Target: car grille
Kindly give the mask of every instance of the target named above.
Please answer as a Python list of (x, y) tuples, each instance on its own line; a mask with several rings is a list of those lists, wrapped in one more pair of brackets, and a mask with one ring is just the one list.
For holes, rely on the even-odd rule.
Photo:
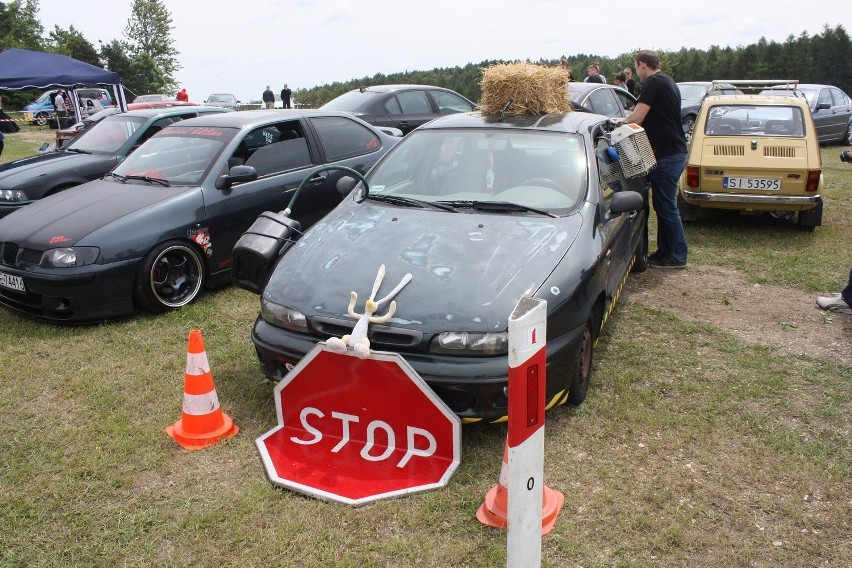
[[(423, 334), (419, 331), (397, 328), (381, 325), (371, 325), (368, 329), (368, 336), (372, 349), (399, 350), (412, 349), (419, 345), (423, 338)], [(312, 317), (310, 321), (312, 328), (321, 335), (328, 337), (336, 336), (340, 337), (351, 333), (355, 324), (354, 320), (346, 321), (323, 317)]]
[(764, 146), (763, 151), (764, 157), (791, 158), (796, 158), (796, 147), (776, 146)]
[(716, 156), (745, 156), (745, 147), (742, 145), (713, 145), (713, 154)]
[(14, 267), (23, 264), (29, 264), (36, 265), (40, 263), (43, 251), (31, 249), (22, 249), (15, 243), (9, 242), (0, 243), (0, 264)]

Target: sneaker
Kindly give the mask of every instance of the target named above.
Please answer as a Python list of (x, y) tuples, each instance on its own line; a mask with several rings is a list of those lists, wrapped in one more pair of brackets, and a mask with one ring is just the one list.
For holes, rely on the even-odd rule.
[(670, 256), (666, 256), (651, 260), (649, 257), (648, 265), (653, 268), (666, 269), (684, 269), (687, 267), (687, 263), (682, 263)]
[(649, 262), (656, 262), (663, 258), (662, 252), (658, 250), (648, 255), (647, 260)]
[(839, 294), (837, 294), (830, 297), (817, 297), (817, 303), (821, 309), (839, 313), (852, 314), (852, 308), (841, 298)]

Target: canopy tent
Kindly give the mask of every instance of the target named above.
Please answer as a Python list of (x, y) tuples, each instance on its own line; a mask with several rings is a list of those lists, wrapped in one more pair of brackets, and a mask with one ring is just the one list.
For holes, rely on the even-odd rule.
[[(0, 53), (0, 91), (13, 91), (64, 88), (72, 90), (84, 86), (112, 86), (116, 102), (121, 110), (127, 111), (126, 100), (119, 76), (117, 73), (63, 55), (51, 53), (10, 48)], [(79, 109), (75, 107), (75, 113), (79, 116)]]

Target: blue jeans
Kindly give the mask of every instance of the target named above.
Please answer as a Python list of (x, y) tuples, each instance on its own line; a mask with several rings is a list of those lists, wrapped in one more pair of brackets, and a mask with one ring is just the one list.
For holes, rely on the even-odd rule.
[(841, 292), (841, 297), (848, 305), (852, 306), (852, 269), (850, 269), (850, 273), (849, 278), (847, 285)]
[(686, 162), (686, 154), (676, 154), (667, 156), (658, 157), (656, 166), (649, 174), (652, 190), (652, 202), (657, 218), (657, 248), (662, 256), (669, 256), (681, 263), (687, 263), (687, 244), (676, 202), (676, 197), (678, 189), (678, 182)]

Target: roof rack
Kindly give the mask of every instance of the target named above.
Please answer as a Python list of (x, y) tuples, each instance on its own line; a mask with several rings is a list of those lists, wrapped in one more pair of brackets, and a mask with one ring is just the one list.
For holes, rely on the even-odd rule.
[(712, 81), (714, 89), (718, 84), (729, 84), (737, 87), (744, 91), (756, 91), (771, 88), (779, 88), (793, 90), (797, 89), (799, 82), (798, 80), (782, 79), (769, 79), (765, 80), (716, 80)]

